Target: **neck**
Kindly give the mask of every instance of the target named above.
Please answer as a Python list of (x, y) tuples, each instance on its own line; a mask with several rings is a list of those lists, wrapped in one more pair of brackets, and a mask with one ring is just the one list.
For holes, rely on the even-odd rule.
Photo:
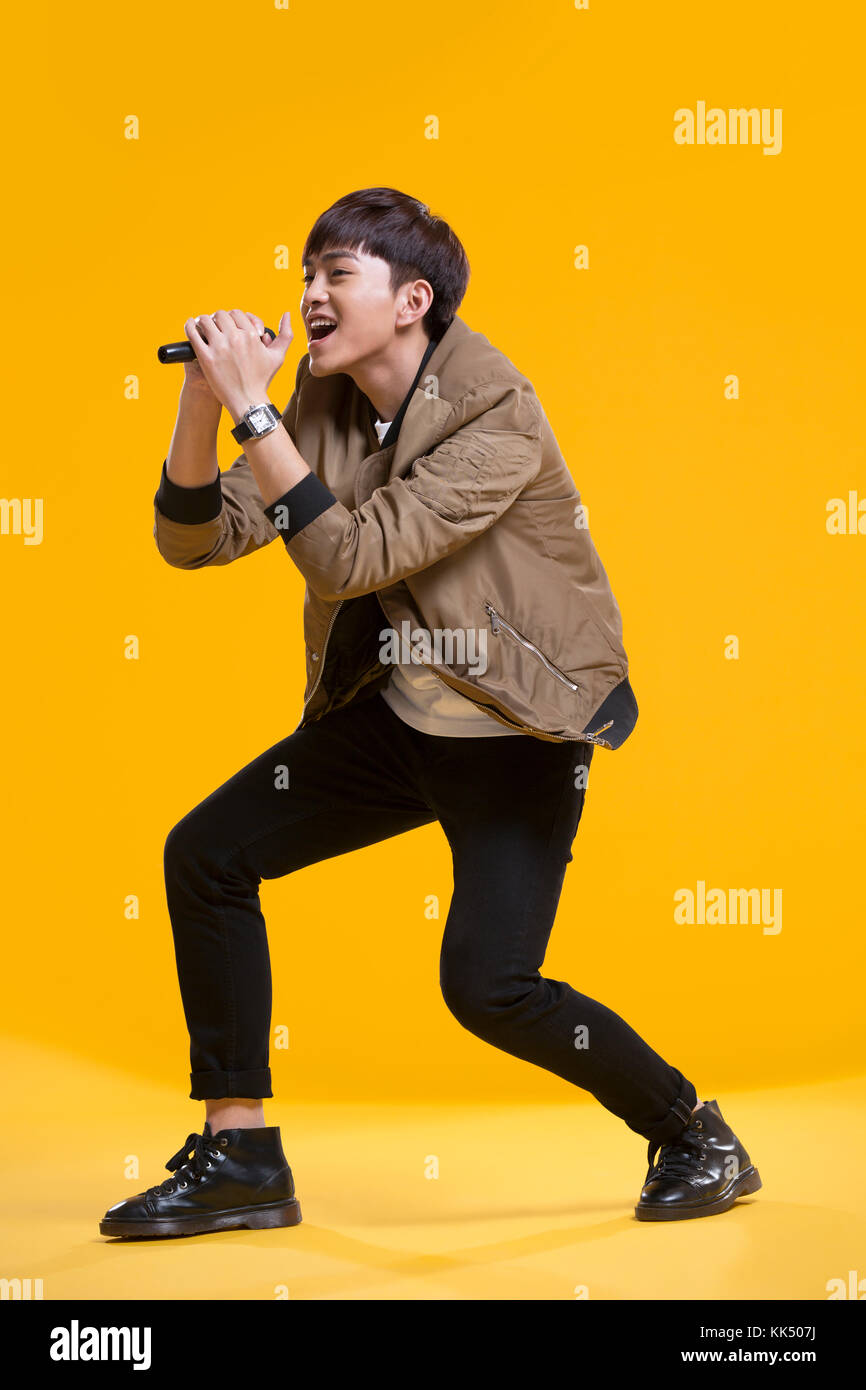
[(358, 387), (370, 400), (380, 420), (384, 422), (393, 420), (412, 384), (430, 340), (423, 328), (417, 322), (402, 332), (397, 331), (393, 340), (381, 354), (365, 359), (363, 363), (348, 373)]

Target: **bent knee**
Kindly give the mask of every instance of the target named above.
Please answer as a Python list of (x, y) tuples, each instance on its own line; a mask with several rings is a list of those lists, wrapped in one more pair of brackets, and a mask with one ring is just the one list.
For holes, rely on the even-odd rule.
[(208, 848), (212, 848), (212, 842), (206, 834), (203, 820), (194, 808), (172, 827), (165, 839), (163, 853), (164, 865), (168, 872), (190, 864), (201, 858)]
[(458, 974), (443, 970), (440, 974), (440, 983), (442, 995), (447, 1008), (462, 1025), (475, 1032), (488, 1028), (500, 1020), (504, 1020), (521, 1001), (521, 995), (525, 992), (517, 982), (511, 983), (481, 975)]

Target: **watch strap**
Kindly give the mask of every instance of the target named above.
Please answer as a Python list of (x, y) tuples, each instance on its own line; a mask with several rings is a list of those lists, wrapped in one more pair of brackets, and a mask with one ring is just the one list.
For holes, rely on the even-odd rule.
[[(254, 437), (259, 437), (249, 426), (244, 416), (230, 432), (238, 443), (242, 443)], [(272, 417), (277, 416), (274, 420), (274, 428), (282, 421), (282, 414), (276, 405), (269, 401), (255, 404), (248, 409), (252, 410), (269, 407)]]

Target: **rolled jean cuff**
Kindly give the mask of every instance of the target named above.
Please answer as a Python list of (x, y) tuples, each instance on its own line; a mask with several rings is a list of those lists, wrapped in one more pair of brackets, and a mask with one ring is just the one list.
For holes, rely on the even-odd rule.
[(664, 1120), (645, 1134), (646, 1139), (656, 1144), (664, 1144), (672, 1142), (678, 1138), (688, 1126), (692, 1111), (699, 1101), (694, 1085), (680, 1074), (680, 1083), (679, 1094), (672, 1104)]
[(190, 1073), (191, 1090), (190, 1099), (269, 1098), (273, 1096), (270, 1067), (249, 1071), (202, 1071)]

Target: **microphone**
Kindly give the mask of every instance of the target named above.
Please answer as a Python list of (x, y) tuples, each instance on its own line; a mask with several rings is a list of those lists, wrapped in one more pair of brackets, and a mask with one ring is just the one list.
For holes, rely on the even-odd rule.
[[(159, 362), (165, 364), (182, 363), (188, 361), (195, 360), (195, 352), (192, 344), (187, 338), (179, 342), (164, 344), (158, 347), (157, 353)], [(270, 335), (272, 342), (277, 336), (276, 332), (266, 327), (264, 332)]]

